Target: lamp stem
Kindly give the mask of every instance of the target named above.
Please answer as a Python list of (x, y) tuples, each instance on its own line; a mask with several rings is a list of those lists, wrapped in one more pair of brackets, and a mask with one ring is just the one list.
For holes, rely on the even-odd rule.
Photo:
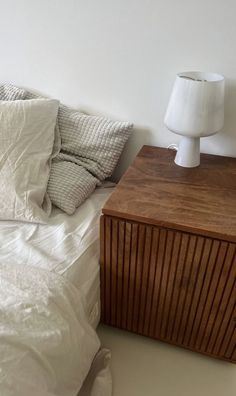
[(180, 166), (190, 168), (199, 166), (200, 162), (200, 138), (198, 137), (183, 137), (180, 142), (179, 145), (177, 153), (175, 159), (175, 163)]

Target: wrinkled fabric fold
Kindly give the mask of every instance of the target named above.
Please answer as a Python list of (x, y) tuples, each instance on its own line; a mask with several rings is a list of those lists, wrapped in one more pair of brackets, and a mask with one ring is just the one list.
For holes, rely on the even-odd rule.
[(80, 389), (90, 369), (91, 364), (100, 346), (99, 340), (95, 332), (88, 322), (79, 290), (59, 275), (45, 270), (12, 263), (11, 266), (0, 263), (0, 396), (36, 395), (40, 391), (41, 396), (52, 395), (75, 396)]

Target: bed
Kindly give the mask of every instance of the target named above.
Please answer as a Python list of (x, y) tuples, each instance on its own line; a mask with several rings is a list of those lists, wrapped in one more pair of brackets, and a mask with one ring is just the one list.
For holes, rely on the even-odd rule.
[(86, 302), (86, 312), (89, 318), (89, 322), (95, 329), (99, 321), (100, 316), (99, 279), (99, 218), (102, 207), (114, 187), (114, 183), (106, 183), (101, 187), (96, 189), (92, 195), (80, 206), (71, 217), (54, 206), (48, 224), (40, 224), (9, 221), (4, 221), (0, 222), (0, 260), (6, 264), (11, 264), (14, 257), (14, 264), (23, 264), (45, 269), (63, 276), (77, 288), (80, 289)]
[[(0, 395), (26, 396), (28, 392), (35, 395), (66, 395), (73, 394), (73, 380), (75, 389), (81, 387), (81, 383), (91, 365), (71, 364), (69, 357), (65, 357), (69, 367), (79, 371), (69, 374), (63, 369), (63, 374), (70, 378), (71, 389), (68, 390), (64, 381), (58, 382), (58, 377), (61, 373), (62, 367), (57, 367), (58, 373), (51, 373), (53, 365), (41, 345), (55, 340), (54, 354), (57, 344), (61, 344), (61, 339), (57, 340), (49, 335), (43, 335), (44, 324), (40, 323), (38, 317), (33, 317), (40, 329), (40, 336), (36, 334), (32, 322), (23, 327), (19, 326), (19, 321), (28, 320), (25, 312), (13, 318), (9, 315), (10, 307), (15, 307), (31, 311), (39, 303), (34, 301), (30, 304), (28, 298), (32, 299), (32, 295), (22, 296), (25, 289), (29, 293), (28, 284), (18, 287), (29, 274), (34, 278), (35, 274), (31, 272), (34, 267), (37, 279), (39, 274), (54, 286), (48, 285), (52, 290), (59, 281), (59, 294), (62, 296), (60, 278), (66, 281), (66, 288), (74, 289), (74, 294), (71, 300), (71, 309), (78, 309), (81, 320), (81, 311), (85, 311), (86, 321), (82, 318), (83, 326), (74, 326), (72, 317), (67, 319), (81, 334), (75, 342), (70, 342), (64, 352), (60, 347), (60, 352), (56, 352), (52, 359), (63, 359), (74, 345), (79, 344), (77, 349), (82, 349), (80, 340), (94, 344), (92, 350), (84, 354), (93, 355), (100, 345), (92, 329), (96, 329), (100, 317), (99, 274), (99, 219), (101, 208), (113, 189), (114, 184), (106, 183), (97, 189), (76, 211), (71, 217), (57, 208), (53, 208), (48, 224), (38, 224), (9, 221), (0, 221), (0, 260), (1, 266), (0, 275), (0, 312), (11, 317), (4, 320), (6, 325), (0, 327)], [(93, 372), (89, 387), (94, 392), (96, 387), (101, 388), (101, 384), (94, 385), (95, 377)], [(95, 357), (94, 366), (101, 358), (102, 350)], [(109, 393), (109, 379), (105, 386), (104, 395)], [(105, 350), (100, 368), (104, 369), (104, 358), (108, 356)], [(89, 395), (94, 393), (85, 391), (81, 388), (80, 394)], [(57, 382), (52, 393), (48, 393), (48, 389), (53, 388), (53, 380)], [(83, 332), (90, 333), (88, 339), (83, 338)], [(48, 281), (48, 272), (54, 277)], [(40, 288), (39, 284), (35, 282), (37, 292)], [(56, 306), (60, 304), (54, 295)], [(59, 334), (60, 326), (56, 325), (56, 330)], [(28, 336), (28, 342), (21, 339)], [(97, 366), (96, 375), (101, 370)], [(37, 311), (45, 308), (38, 306)], [(48, 379), (43, 379), (46, 372)], [(12, 278), (16, 278), (16, 282), (12, 282)], [(88, 355), (87, 362), (92, 359)], [(65, 333), (64, 340), (68, 341)], [(55, 295), (59, 295), (56, 288)], [(9, 328), (5, 329), (8, 322)], [(50, 309), (47, 315), (51, 315)]]
[(0, 88), (0, 311), (0, 396), (77, 396), (111, 396), (111, 378), (109, 370), (110, 351), (102, 349), (96, 331), (100, 316), (99, 251), (99, 220), (101, 209), (114, 186), (107, 181), (112, 175), (132, 128), (132, 123), (113, 120), (99, 116), (87, 115), (62, 104), (56, 99), (45, 98), (26, 90), (4, 83)]

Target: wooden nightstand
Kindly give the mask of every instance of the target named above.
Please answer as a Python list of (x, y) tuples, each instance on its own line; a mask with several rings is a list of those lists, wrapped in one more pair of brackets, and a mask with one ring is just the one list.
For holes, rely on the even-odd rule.
[(177, 345), (212, 356), (236, 362), (236, 159), (202, 154), (200, 167), (188, 169), (174, 165), (174, 151), (155, 147), (144, 146), (104, 206), (101, 221), (101, 285), (102, 323), (114, 326)]

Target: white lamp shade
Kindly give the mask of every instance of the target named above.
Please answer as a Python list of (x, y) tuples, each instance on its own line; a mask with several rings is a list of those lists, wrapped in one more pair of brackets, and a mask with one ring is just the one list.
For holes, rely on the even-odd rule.
[(168, 129), (178, 134), (191, 137), (200, 137), (212, 135), (223, 128), (224, 120), (224, 77), (218, 74), (197, 72), (185, 72), (177, 75), (166, 113), (164, 122)]

